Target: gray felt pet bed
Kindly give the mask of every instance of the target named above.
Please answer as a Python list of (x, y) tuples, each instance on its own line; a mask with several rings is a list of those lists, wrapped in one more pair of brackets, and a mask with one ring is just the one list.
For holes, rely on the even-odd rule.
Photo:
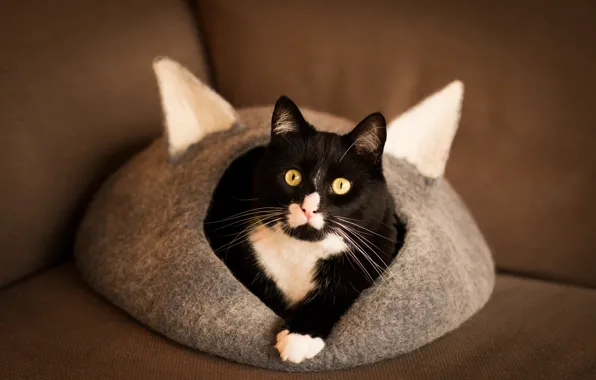
[[(95, 197), (82, 223), (76, 245), (76, 259), (83, 277), (95, 290), (143, 324), (181, 344), (235, 361), (265, 368), (296, 371), (330, 370), (361, 365), (404, 354), (429, 343), (455, 329), (480, 309), (490, 297), (494, 282), (494, 266), (489, 250), (473, 219), (459, 197), (442, 176), (450, 145), (457, 128), (462, 92), (462, 84), (456, 81), (389, 124), (389, 134), (385, 149), (384, 168), (389, 187), (397, 205), (397, 214), (406, 224), (407, 231), (404, 245), (383, 279), (361, 295), (335, 327), (323, 351), (312, 359), (296, 364), (282, 361), (273, 344), (283, 322), (234, 277), (207, 242), (203, 227), (211, 196), (223, 173), (232, 161), (254, 148), (268, 144), (272, 107), (233, 110), (227, 103), (178, 64), (166, 58), (154, 63), (164, 107), (167, 134), (135, 157), (111, 177)], [(306, 110), (304, 116), (320, 130), (348, 132), (355, 123), (325, 114)]]

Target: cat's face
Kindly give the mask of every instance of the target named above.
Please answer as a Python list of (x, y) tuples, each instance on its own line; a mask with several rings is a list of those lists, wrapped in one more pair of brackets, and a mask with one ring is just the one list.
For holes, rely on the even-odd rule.
[(344, 136), (316, 131), (303, 117), (294, 103), (286, 97), (281, 97), (276, 104), (272, 119), (271, 141), (255, 171), (253, 195), (256, 207), (262, 208), (264, 215), (269, 215), (261, 220), (270, 226), (280, 223), (284, 232), (299, 239), (312, 241), (324, 239), (340, 223), (360, 223), (372, 218), (380, 220), (384, 215), (387, 202), (382, 201), (388, 194), (382, 171), (382, 156), (386, 133), (385, 119), (378, 113), (370, 115), (357, 125), (352, 132)]

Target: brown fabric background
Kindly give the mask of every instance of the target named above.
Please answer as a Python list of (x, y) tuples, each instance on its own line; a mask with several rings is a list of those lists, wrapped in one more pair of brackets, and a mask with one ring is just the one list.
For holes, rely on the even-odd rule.
[(593, 328), (596, 309), (585, 306), (596, 304), (596, 291), (503, 276), (499, 277), (493, 297), (482, 311), (453, 333), (411, 354), (369, 366), (340, 371), (300, 374), (286, 374), (240, 365), (192, 351), (147, 330), (90, 291), (79, 278), (73, 264), (64, 264), (8, 289), (0, 293), (0, 337), (0, 372), (4, 380), (79, 379), (281, 379), (355, 379), (433, 379), (594, 379), (596, 375), (596, 332)]
[[(224, 95), (236, 105), (271, 104), (283, 91), (303, 105), (358, 119), (378, 108), (392, 117), (456, 77), (467, 84), (463, 118), (447, 174), (472, 209), (495, 252), (498, 264), (505, 270), (592, 286), (596, 285), (596, 200), (596, 113), (594, 89), (596, 85), (596, 3), (590, 0), (493, 2), (465, 0), (445, 1), (342, 1), (341, 7), (313, 0), (297, 2), (201, 0), (198, 13), (205, 29), (216, 81)], [(161, 117), (157, 90), (150, 65), (153, 55), (170, 55), (204, 78), (206, 72), (192, 16), (185, 1), (147, 0), (88, 2), (62, 0), (36, 3), (4, 2), (0, 18), (0, 287), (71, 253), (72, 233), (89, 197), (104, 177), (133, 152), (160, 132)], [(50, 269), (0, 291), (0, 376), (4, 379), (280, 379), (596, 379), (595, 290), (504, 276), (498, 278), (496, 291), (486, 308), (455, 332), (411, 354), (368, 367), (329, 373), (294, 375), (263, 371), (193, 352), (150, 332), (87, 289), (71, 263)]]
[(215, 81), (223, 95), (234, 104), (241, 106), (272, 103), (283, 92), (301, 104), (357, 120), (380, 108), (390, 118), (457, 77), (467, 84), (462, 123), (446, 174), (470, 206), (495, 253), (498, 265), (505, 270), (592, 286), (596, 285), (596, 196), (596, 111), (594, 90), (596, 86), (596, 22), (596, 1), (537, 1), (497, 2), (465, 0), (446, 1), (343, 1), (339, 7), (336, 2), (304, 1), (299, 2), (211, 0), (199, 2), (201, 18), (214, 67)]
[(89, 197), (106, 175), (120, 165), (124, 159), (161, 132), (161, 114), (157, 89), (151, 67), (153, 56), (168, 55), (184, 62), (199, 76), (205, 76), (205, 71), (193, 16), (183, 1), (124, 1), (114, 0), (95, 2), (61, 0), (49, 2), (4, 2), (0, 16), (0, 287), (46, 265), (71, 250), (73, 232)]

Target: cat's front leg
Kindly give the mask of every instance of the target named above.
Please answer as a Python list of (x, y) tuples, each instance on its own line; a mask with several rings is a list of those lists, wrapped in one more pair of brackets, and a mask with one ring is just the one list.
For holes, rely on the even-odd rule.
[(317, 355), (325, 346), (325, 340), (329, 335), (334, 325), (339, 319), (347, 307), (347, 302), (338, 302), (337, 298), (334, 302), (319, 297), (315, 297), (294, 307), (283, 328), (277, 335), (277, 342), (275, 346), (279, 352), (282, 360), (294, 363), (300, 363)]

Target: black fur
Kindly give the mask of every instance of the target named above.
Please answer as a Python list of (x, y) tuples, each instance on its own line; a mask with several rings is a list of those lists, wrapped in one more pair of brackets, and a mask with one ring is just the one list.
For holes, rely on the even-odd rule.
[[(205, 225), (205, 232), (214, 250), (242, 283), (285, 320), (287, 328), (292, 332), (327, 338), (333, 326), (361, 293), (373, 283), (393, 259), (401, 247), (406, 229), (395, 214), (394, 201), (387, 189), (382, 167), (382, 153), (386, 136), (385, 121), (380, 113), (371, 114), (356, 126), (352, 132), (344, 136), (316, 131), (302, 116), (295, 104), (289, 98), (281, 97), (276, 104), (272, 119), (272, 136), (270, 144), (265, 148), (257, 148), (238, 159), (228, 168), (215, 192)], [(283, 218), (283, 227), (291, 236), (310, 241), (319, 241), (342, 224), (359, 233), (342, 230), (367, 253), (368, 259), (352, 244), (348, 243), (355, 255), (344, 253), (318, 261), (315, 279), (316, 287), (300, 302), (290, 308), (275, 283), (260, 269), (249, 243), (243, 238), (250, 222), (234, 222), (233, 216), (260, 207), (287, 207), (294, 202), (301, 203), (305, 196), (315, 191), (314, 177), (318, 172), (323, 173), (321, 184), (317, 190), (321, 197), (319, 211), (326, 213), (325, 226), (321, 231), (305, 225), (291, 230)], [(331, 182), (338, 177), (348, 178), (353, 185), (346, 195), (336, 195), (331, 190)], [(298, 169), (304, 178), (299, 186), (292, 187), (285, 184), (284, 176), (287, 169)], [(358, 142), (367, 134), (374, 134), (377, 144), (363, 146)], [(293, 130), (278, 135), (275, 128), (281, 123), (291, 123)], [(263, 216), (263, 223), (275, 221), (275, 217)]]

